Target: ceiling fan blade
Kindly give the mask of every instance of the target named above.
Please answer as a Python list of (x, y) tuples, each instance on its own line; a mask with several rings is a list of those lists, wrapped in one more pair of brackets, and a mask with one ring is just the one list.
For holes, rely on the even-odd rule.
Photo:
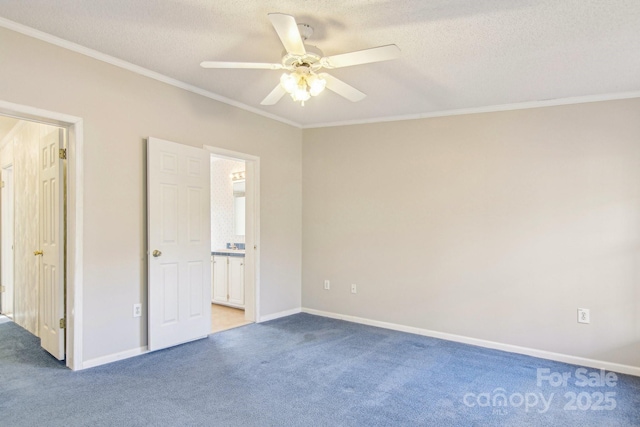
[(321, 62), (324, 68), (337, 68), (389, 60), (398, 58), (401, 52), (399, 48), (394, 44), (362, 50), (348, 53), (340, 54), (322, 58)]
[(304, 55), (306, 52), (301, 35), (298, 29), (296, 21), (294, 17), (286, 14), (276, 13), (270, 13), (268, 16), (287, 52), (299, 55)]
[(234, 69), (270, 69), (275, 70), (283, 68), (282, 64), (274, 63), (262, 63), (240, 62), (207, 61), (204, 61), (199, 65), (204, 68), (211, 68)]
[(336, 93), (353, 102), (357, 102), (365, 98), (367, 94), (365, 94), (348, 84), (326, 73), (322, 73), (318, 76), (326, 80), (326, 88)]
[(282, 86), (283, 85), (279, 84), (262, 100), (261, 105), (273, 105), (277, 103), (287, 92), (286, 91)]

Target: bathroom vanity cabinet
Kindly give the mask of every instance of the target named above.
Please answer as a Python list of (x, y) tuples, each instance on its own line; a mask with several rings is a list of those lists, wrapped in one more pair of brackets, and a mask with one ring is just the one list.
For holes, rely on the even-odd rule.
[(217, 253), (212, 255), (211, 259), (212, 265), (212, 302), (239, 308), (244, 308), (244, 256), (237, 256), (240, 254), (232, 254), (226, 255)]

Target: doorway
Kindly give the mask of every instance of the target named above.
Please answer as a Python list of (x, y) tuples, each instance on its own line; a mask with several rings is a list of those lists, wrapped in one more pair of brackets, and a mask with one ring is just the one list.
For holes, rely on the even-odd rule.
[(1, 245), (2, 249), (1, 264), (3, 284), (3, 298), (2, 311), (17, 324), (40, 339), (42, 347), (59, 361), (65, 359), (64, 296), (65, 257), (64, 206), (66, 188), (64, 184), (65, 168), (64, 160), (65, 132), (63, 128), (29, 121), (5, 118), (16, 121), (11, 130), (4, 135), (0, 144), (0, 162), (2, 166), (2, 206)]
[(247, 268), (246, 255), (247, 215), (252, 216), (254, 212), (247, 212), (247, 162), (242, 159), (220, 156), (212, 153), (210, 170), (211, 178), (211, 276), (212, 293), (211, 310), (211, 332), (214, 333), (246, 325), (255, 321), (251, 314), (256, 310), (247, 309), (247, 302), (255, 299), (248, 295), (252, 287), (246, 285), (247, 278), (245, 272)]
[[(27, 269), (32, 273), (36, 270), (36, 311), (30, 315), (31, 329), (42, 338), (42, 331), (47, 337), (43, 340), (50, 343), (54, 337), (60, 351), (55, 357), (65, 360), (66, 366), (74, 370), (82, 369), (82, 322), (81, 286), (75, 286), (82, 276), (82, 152), (83, 144), (81, 118), (0, 100), (0, 117), (21, 121), (25, 127), (38, 126), (51, 130), (41, 141), (35, 152), (37, 168), (47, 171), (38, 175), (35, 185), (37, 191), (26, 193), (31, 196), (30, 202), (33, 206), (35, 198), (38, 212), (27, 218), (46, 218), (46, 221), (34, 221), (38, 236), (45, 236), (44, 241), (38, 240), (35, 245), (22, 244), (23, 254), (19, 255), (17, 241), (26, 240), (25, 220), (18, 227), (24, 209), (16, 203), (19, 183), (19, 174), (17, 157), (11, 165), (13, 192), (13, 258), (5, 246), (11, 247), (9, 231), (0, 227), (0, 249), (4, 249), (0, 255), (1, 275), (10, 274), (13, 265), (13, 320), (20, 324), (26, 318), (18, 313), (18, 299), (21, 305), (25, 299), (18, 287), (19, 273), (17, 266), (19, 259), (37, 259), (38, 268)], [(0, 217), (10, 224), (10, 209), (6, 209), (8, 204), (2, 201), (0, 208), (4, 208)], [(51, 168), (57, 156), (66, 157), (62, 167)], [(67, 141), (64, 150), (54, 142), (61, 136)], [(5, 160), (1, 166), (3, 175), (9, 166)], [(56, 279), (61, 291), (54, 298)], [(63, 253), (66, 246), (67, 258), (54, 256)], [(54, 181), (53, 173), (56, 168), (60, 173)], [(40, 260), (46, 249), (47, 255), (46, 260)], [(46, 155), (50, 162), (40, 162)], [(41, 287), (40, 277), (44, 280), (44, 291)], [(5, 143), (3, 158), (7, 156)], [(67, 221), (66, 226), (62, 222), (66, 215)], [(67, 191), (65, 201), (62, 189)], [(5, 199), (9, 198), (8, 192), (4, 192)], [(6, 132), (0, 140), (6, 139)], [(34, 299), (33, 292), (28, 298)], [(54, 227), (59, 221), (61, 225)], [(66, 282), (66, 295), (64, 288)]]
[[(240, 283), (245, 283), (240, 292), (244, 294), (244, 317), (247, 322), (254, 322), (259, 315), (258, 294), (258, 239), (259, 209), (258, 196), (259, 158), (212, 147), (199, 148), (149, 136), (147, 143), (147, 246), (149, 275), (148, 288), (148, 351), (154, 351), (206, 337), (211, 334), (212, 279), (211, 212), (211, 152), (217, 156), (246, 162), (245, 196), (246, 200), (245, 234), (246, 253), (244, 257), (239, 256), (245, 249), (238, 247), (243, 244), (232, 239), (225, 247), (224, 277), (241, 277)], [(227, 290), (225, 294), (227, 304), (238, 304), (238, 295)], [(230, 190), (233, 197), (233, 185)]]
[(204, 146), (211, 154), (211, 195), (212, 288), (212, 333), (233, 328), (255, 322), (259, 317), (259, 179), (259, 157), (210, 146)]

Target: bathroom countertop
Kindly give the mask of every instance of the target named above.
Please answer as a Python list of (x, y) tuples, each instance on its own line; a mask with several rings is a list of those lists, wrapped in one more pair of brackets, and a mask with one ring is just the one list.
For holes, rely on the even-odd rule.
[(244, 257), (245, 257), (245, 250), (237, 249), (218, 249), (213, 251), (212, 250), (211, 255), (223, 256)]

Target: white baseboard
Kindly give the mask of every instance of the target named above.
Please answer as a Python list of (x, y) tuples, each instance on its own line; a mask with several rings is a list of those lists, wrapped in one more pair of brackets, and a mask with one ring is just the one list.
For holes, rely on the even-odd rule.
[(129, 350), (122, 352), (104, 356), (87, 360), (83, 362), (81, 366), (78, 370), (82, 370), (95, 367), (102, 365), (145, 354), (149, 352), (147, 346), (143, 346), (138, 348)]
[(283, 317), (289, 316), (295, 314), (299, 313), (303, 310), (300, 308), (294, 308), (296, 309), (287, 310), (267, 315), (261, 316), (258, 322), (259, 323), (263, 322), (277, 319)]
[(530, 348), (496, 342), (447, 333), (375, 320), (342, 314), (307, 308), (302, 307), (302, 312), (310, 314), (388, 329), (420, 335), (498, 350), (531, 356), (549, 360), (621, 373), (636, 376), (640, 376), (640, 367), (632, 366), (562, 354)]

